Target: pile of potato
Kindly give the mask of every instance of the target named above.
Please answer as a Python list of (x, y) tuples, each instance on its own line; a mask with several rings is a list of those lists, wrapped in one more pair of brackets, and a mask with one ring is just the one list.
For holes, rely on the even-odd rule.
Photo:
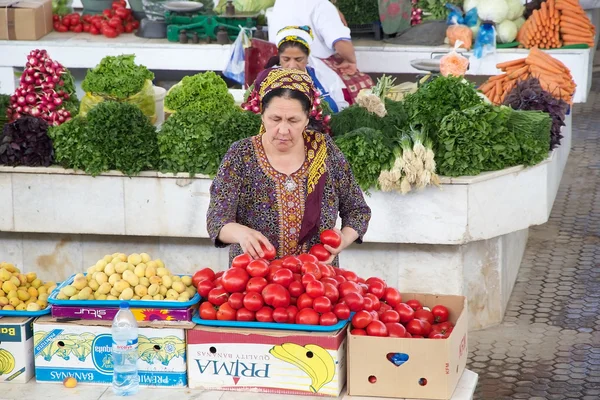
[(32, 312), (39, 311), (46, 308), (48, 304), (47, 299), (49, 295), (56, 286), (55, 282), (43, 282), (37, 277), (36, 273), (31, 272), (25, 274), (12, 264), (4, 262), (0, 262), (0, 309), (7, 311), (28, 311)]
[(191, 276), (173, 276), (160, 259), (152, 260), (151, 256), (145, 253), (128, 255), (121, 253), (116, 253), (112, 255), (107, 255), (93, 266), (88, 268), (87, 275), (77, 274), (71, 284), (62, 288), (57, 296), (59, 300), (139, 300), (146, 301), (150, 300), (189, 301), (197, 292), (193, 286)]

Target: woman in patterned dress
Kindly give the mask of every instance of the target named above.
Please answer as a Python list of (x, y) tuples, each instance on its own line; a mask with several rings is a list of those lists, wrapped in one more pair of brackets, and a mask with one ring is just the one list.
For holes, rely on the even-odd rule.
[(210, 203), (207, 215), (207, 230), (216, 247), (231, 245), (230, 259), (245, 252), (255, 258), (264, 256), (263, 246), (268, 249), (276, 248), (277, 256), (296, 255), (307, 251), (318, 242), (322, 230), (334, 228), (339, 214), (342, 220), (342, 229), (337, 231), (342, 235), (342, 244), (336, 249), (326, 246), (332, 256), (329, 262), (337, 263), (336, 255), (354, 242), (361, 242), (368, 226), (371, 212), (345, 158), (330, 136), (307, 128), (311, 117), (316, 115), (320, 100), (309, 75), (302, 70), (273, 69), (257, 84), (263, 124), (258, 135), (234, 143), (225, 156), (210, 189)]

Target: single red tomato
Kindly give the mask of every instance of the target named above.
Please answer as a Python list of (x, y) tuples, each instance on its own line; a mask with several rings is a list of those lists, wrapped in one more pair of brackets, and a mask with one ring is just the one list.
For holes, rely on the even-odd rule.
[(408, 304), (404, 303), (399, 303), (395, 308), (399, 315), (401, 323), (405, 324), (409, 322), (414, 319), (415, 311)]
[(300, 309), (296, 316), (296, 323), (303, 325), (318, 325), (320, 321), (319, 314), (314, 310), (310, 308)]
[(351, 335), (362, 336), (367, 336), (367, 332), (363, 329), (352, 329), (350, 332)]
[(287, 307), (286, 310), (288, 314), (288, 320), (290, 323), (294, 323), (296, 319), (296, 316), (299, 310), (298, 309), (295, 305), (291, 305)]
[(266, 260), (260, 259), (252, 260), (245, 268), (248, 273), (251, 277), (265, 277), (269, 274), (270, 270), (269, 264)]
[(407, 331), (413, 335), (427, 336), (431, 331), (431, 325), (426, 321), (415, 319), (411, 320), (406, 326)]
[(305, 289), (301, 282), (296, 281), (292, 281), (289, 285), (288, 289), (292, 297), (298, 297), (302, 294), (305, 293)]
[(266, 278), (268, 282), (272, 282), (273, 277), (276, 272), (281, 269), (282, 269), (282, 266), (274, 264), (270, 264), (269, 269), (269, 273)]
[(198, 294), (203, 298), (207, 298), (210, 291), (215, 288), (215, 286), (212, 281), (208, 280), (201, 280), (196, 286)]
[(374, 320), (380, 320), (379, 315), (376, 311), (373, 310), (373, 311), (368, 312), (372, 315), (373, 319)]
[(434, 320), (434, 316), (433, 315), (430, 311), (424, 309), (420, 309), (416, 311), (415, 310), (415, 314), (414, 318), (426, 321), (430, 324), (433, 324)]
[(364, 298), (364, 303), (363, 308), (364, 310), (369, 312), (374, 311), (373, 306), (373, 301), (371, 298), (365, 297)]
[[(377, 310), (380, 315), (386, 311), (394, 309), (386, 303), (380, 303), (380, 307), (379, 310)], [(369, 294), (365, 295), (368, 296)]]
[(382, 322), (387, 323), (399, 323), (400, 319), (399, 313), (393, 310), (389, 310), (381, 314), (380, 319)]
[(334, 306), (333, 311), (338, 319), (339, 320), (345, 320), (349, 319), (350, 315), (351, 312), (349, 308), (346, 304), (341, 304), (339, 303)]
[(317, 312), (323, 314), (331, 311), (332, 309), (332, 303), (329, 298), (328, 298), (324, 296), (320, 296), (320, 297), (315, 298), (313, 302), (313, 309)]
[(259, 310), (263, 307), (264, 303), (264, 302), (263, 298), (261, 294), (256, 292), (249, 292), (244, 296), (243, 303), (244, 307), (249, 310), (253, 312), (255, 312)]
[(236, 320), (239, 321), (255, 321), (255, 312), (251, 311), (244, 307), (238, 310), (237, 311), (236, 316)]
[(375, 295), (371, 293), (368, 293), (362, 297), (365, 297), (365, 301), (367, 298), (371, 299), (372, 303), (372, 309), (376, 311), (379, 311), (381, 308), (382, 304), (380, 301)]
[(322, 244), (331, 246), (331, 247), (336, 249), (340, 246), (342, 242), (342, 238), (339, 233), (333, 230), (327, 229), (329, 230), (324, 230), (320, 235), (320, 241)]
[(265, 306), (256, 312), (255, 317), (257, 321), (262, 322), (273, 322), (273, 309), (269, 307)]
[(322, 278), (322, 274), (318, 264), (309, 262), (305, 263), (303, 263), (301, 269), (301, 273), (304, 275), (310, 274), (314, 276), (316, 280), (320, 280)]
[(385, 285), (381, 282), (377, 281), (374, 281), (370, 284), (368, 284), (368, 292), (376, 296), (378, 300), (379, 299), (382, 299), (386, 293), (386, 289)]
[(330, 284), (334, 286), (337, 290), (337, 288), (339, 285), (339, 283), (334, 279), (330, 277), (323, 277), (320, 281), (325, 284)]
[(215, 273), (215, 280), (221, 278), (225, 271), (219, 271)]
[(386, 326), (390, 337), (404, 338), (405, 337), (407, 332), (405, 327), (401, 324), (396, 322), (393, 322), (389, 323), (385, 323)]
[(324, 261), (322, 262), (328, 261), (332, 254), (328, 252), (322, 244), (316, 244), (310, 249), (309, 253), (315, 256), (319, 261)]
[(297, 258), (302, 264), (307, 262), (318, 263), (318, 260), (314, 255), (306, 253), (302, 253), (304, 254), (300, 254)]
[(209, 302), (205, 302), (200, 305), (199, 310), (199, 314), (201, 319), (208, 320), (216, 320), (216, 313), (217, 311), (213, 304)]
[(103, 35), (108, 38), (114, 38), (118, 36), (118, 31), (113, 28), (109, 26), (107, 27), (103, 27), (102, 30)]
[(267, 249), (261, 242), (261, 248), (264, 254), (263, 258), (270, 261), (270, 260), (274, 260), (276, 257), (276, 251), (274, 247), (272, 247), (269, 249)]
[(343, 299), (345, 297), (350, 293), (360, 293), (360, 289), (356, 283), (348, 281), (341, 283), (338, 288), (340, 295)]
[(449, 311), (446, 306), (441, 305), (437, 305), (432, 308), (431, 312), (434, 317), (434, 321), (437, 323), (442, 323), (448, 321), (449, 315)]
[(305, 274), (304, 274), (301, 279), (301, 283), (306, 287), (306, 285), (310, 282), (315, 281), (317, 280), (313, 274), (309, 273)]
[(289, 321), (289, 315), (287, 309), (288, 308), (278, 307), (273, 310), (272, 316), (274, 321), (278, 323), (288, 323)]
[(95, 35), (99, 35), (101, 34), (99, 29), (94, 25), (93, 24), (90, 28), (90, 34)]
[(344, 270), (341, 275), (345, 277), (347, 281), (355, 282), (358, 283), (358, 278), (357, 274), (351, 271)]
[(397, 289), (388, 287), (385, 292), (383, 299), (386, 303), (393, 307), (395, 307), (402, 302), (402, 298), (400, 293)]
[(110, 26), (116, 29), (120, 26), (122, 26), (122, 21), (120, 18), (112, 16), (108, 21)]
[(236, 317), (236, 310), (235, 310), (227, 303), (223, 303), (225, 304), (220, 305), (218, 310), (216, 314), (217, 320), (230, 321), (234, 321)]
[(137, 20), (132, 20), (133, 27), (134, 29), (138, 29), (140, 25), (139, 21)]
[(373, 319), (372, 315), (368, 312), (363, 310), (361, 311), (356, 312), (352, 318), (351, 322), (353, 327), (355, 328), (362, 329), (366, 328), (373, 320)]
[(192, 278), (192, 282), (194, 286), (197, 286), (199, 282), (203, 280), (207, 280), (211, 281), (215, 279), (215, 275), (214, 271), (210, 268), (205, 268), (200, 270), (193, 274)]
[(366, 327), (366, 331), (368, 336), (388, 337), (388, 331), (386, 326), (383, 322), (375, 320), (374, 320)]
[(121, 7), (115, 10), (115, 15), (119, 17), (122, 20), (126, 20), (129, 15), (131, 11), (125, 8)]
[(315, 298), (322, 296), (324, 296), (325, 292), (325, 286), (322, 282), (318, 281), (313, 281), (307, 283), (305, 290), (306, 288), (306, 294), (314, 299)]
[(324, 295), (326, 297), (330, 300), (332, 304), (336, 304), (339, 299), (339, 292), (336, 286), (332, 284), (328, 283), (324, 283), (325, 292)]
[(335, 279), (338, 283), (338, 285), (340, 285), (345, 282), (347, 281), (344, 276), (339, 275), (337, 275), (332, 278)]
[(293, 272), (290, 270), (286, 268), (281, 268), (274, 273), (272, 278), (271, 281), (273, 283), (279, 284), (286, 288), (290, 287), (289, 286), (294, 280)]
[(222, 280), (222, 279), (223, 278), (219, 277), (214, 280), (213, 279), (213, 284), (215, 287), (216, 288), (223, 289)]
[(346, 303), (349, 307), (351, 311), (356, 312), (360, 311), (363, 309), (364, 305), (364, 300), (363, 296), (357, 293), (348, 293), (344, 298), (344, 299)]
[(77, 25), (72, 25), (70, 28), (71, 31), (76, 33), (80, 33), (83, 32), (83, 25), (78, 23)]
[(263, 293), (262, 292), (262, 291), (268, 284), (267, 280), (265, 278), (259, 277), (254, 277), (249, 279), (247, 284), (246, 287), (246, 291), (251, 292)]
[(436, 325), (443, 331), (449, 331), (453, 330), (454, 326), (452, 322), (448, 321), (437, 324)]
[(443, 322), (442, 324), (436, 324), (431, 326), (431, 330), (430, 335), (433, 333), (438, 333), (443, 334), (445, 338), (449, 337), (452, 331), (453, 331), (453, 327), (451, 327), (443, 326)]
[(321, 315), (320, 318), (319, 324), (323, 326), (332, 326), (337, 324), (338, 320), (336, 316), (333, 312), (326, 312)]
[(209, 302), (216, 306), (220, 306), (228, 301), (229, 294), (223, 289), (215, 288), (211, 290), (210, 291), (207, 297)]
[(308, 296), (308, 294), (304, 293), (297, 298), (297, 300), (296, 305), (300, 311), (301, 310), (307, 308), (312, 308), (313, 302), (314, 301), (312, 297)]
[(230, 265), (234, 268), (246, 268), (253, 260), (253, 259), (250, 255), (245, 253), (237, 256), (232, 260), (232, 265)]
[(250, 277), (245, 269), (239, 268), (231, 268), (225, 272), (222, 277), (222, 283), (225, 290), (231, 293), (239, 292), (243, 292), (246, 288), (246, 286)]
[(229, 297), (228, 302), (231, 307), (235, 310), (240, 310), (243, 306), (243, 300), (245, 296), (244, 294), (238, 292), (236, 293), (232, 293)]
[(263, 289), (262, 294), (265, 304), (266, 304), (275, 308), (282, 307), (286, 307), (290, 305), (290, 299), (291, 297), (289, 292), (286, 288), (279, 284), (269, 284)]
[(280, 259), (276, 259), (271, 261), (270, 260), (269, 266), (275, 266), (283, 268), (283, 261)]
[(412, 299), (405, 302), (414, 310), (417, 311), (423, 308), (421, 303), (417, 300), (416, 299)]
[(282, 266), (290, 270), (294, 273), (299, 273), (301, 268), (302, 263), (296, 257), (292, 256), (288, 256), (282, 259)]
[(319, 264), (318, 267), (320, 271), (321, 275), (321, 280), (327, 278), (332, 278), (335, 274), (330, 266), (323, 264)]
[(447, 336), (441, 333), (437, 332), (431, 332), (427, 337), (430, 339), (445, 339), (449, 336)]
[(375, 282), (379, 282), (382, 284), (387, 288), (387, 286), (386, 282), (382, 279), (377, 277), (370, 277), (364, 282), (369, 285)]

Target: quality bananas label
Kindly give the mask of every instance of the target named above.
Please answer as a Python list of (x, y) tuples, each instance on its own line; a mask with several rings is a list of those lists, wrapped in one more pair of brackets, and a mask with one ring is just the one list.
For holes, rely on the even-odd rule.
[(4, 349), (0, 349), (0, 376), (3, 375), (8, 375), (14, 370), (15, 366), (15, 360), (12, 354), (8, 351)]
[(309, 376), (311, 380), (309, 390), (314, 393), (318, 393), (322, 388), (333, 380), (336, 370), (336, 366), (335, 361), (328, 351), (317, 345), (310, 345), (302, 346), (292, 343), (285, 343), (274, 347), (268, 352), (273, 356), (283, 361), (291, 364), (297, 367)]

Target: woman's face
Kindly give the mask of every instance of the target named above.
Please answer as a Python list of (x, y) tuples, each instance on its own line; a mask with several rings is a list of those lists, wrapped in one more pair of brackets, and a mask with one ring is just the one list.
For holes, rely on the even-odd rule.
[(295, 69), (305, 71), (308, 63), (308, 57), (300, 48), (296, 47), (287, 47), (280, 55), (280, 63), (282, 68), (289, 69)]
[(298, 100), (280, 97), (275, 97), (270, 102), (262, 115), (262, 120), (266, 131), (264, 139), (280, 152), (288, 152), (304, 142), (303, 133), (308, 123), (308, 117)]

